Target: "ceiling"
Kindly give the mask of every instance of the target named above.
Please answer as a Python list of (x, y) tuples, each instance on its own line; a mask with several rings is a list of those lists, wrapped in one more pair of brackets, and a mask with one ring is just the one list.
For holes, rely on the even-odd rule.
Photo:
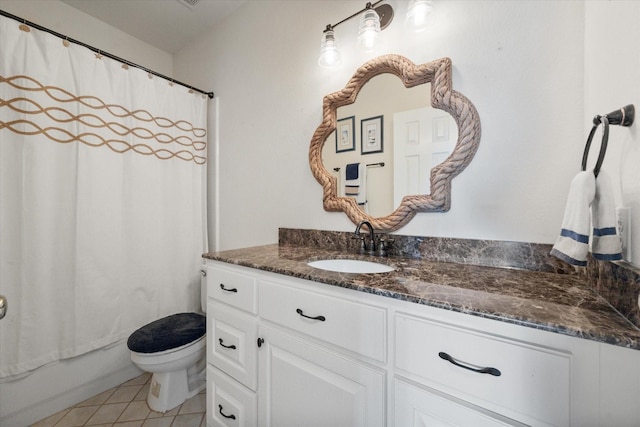
[(248, 0), (91, 0), (61, 0), (68, 5), (100, 20), (133, 36), (168, 53), (175, 53), (187, 45), (192, 40), (221, 22)]

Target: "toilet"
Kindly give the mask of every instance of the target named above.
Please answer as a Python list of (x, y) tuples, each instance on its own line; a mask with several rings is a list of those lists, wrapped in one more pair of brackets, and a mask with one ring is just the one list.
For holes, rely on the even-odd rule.
[[(131, 359), (140, 369), (153, 374), (147, 398), (148, 405), (154, 411), (164, 413), (176, 407), (205, 388), (206, 344), (206, 315), (191, 312), (174, 314), (152, 322), (138, 329), (129, 336), (127, 345), (131, 353)], [(207, 306), (203, 302), (203, 310)]]

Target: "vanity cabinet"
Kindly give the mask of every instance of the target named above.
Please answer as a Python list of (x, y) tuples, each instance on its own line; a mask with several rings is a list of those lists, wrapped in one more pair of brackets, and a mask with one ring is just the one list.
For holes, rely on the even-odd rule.
[[(310, 426), (381, 427), (386, 424), (385, 399), (386, 376), (384, 370), (363, 363), (358, 359), (386, 360), (386, 310), (329, 295), (296, 288), (294, 282), (285, 278), (273, 280), (258, 272), (247, 274), (251, 270), (208, 262), (207, 269), (208, 305), (207, 396), (207, 422), (209, 426)], [(258, 283), (259, 305), (253, 304)]]
[(208, 317), (207, 426), (398, 426), (615, 426), (637, 425), (640, 387), (640, 365), (637, 351), (484, 318), (220, 262), (207, 260)]

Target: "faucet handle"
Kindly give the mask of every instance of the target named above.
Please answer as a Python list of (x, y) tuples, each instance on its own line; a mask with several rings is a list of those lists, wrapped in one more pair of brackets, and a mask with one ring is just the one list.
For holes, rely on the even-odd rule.
[(358, 251), (361, 254), (366, 252), (366, 247), (365, 236), (359, 234), (355, 234), (350, 238), (353, 239), (359, 239), (360, 241)]
[(378, 255), (381, 256), (386, 256), (388, 255), (388, 251), (394, 241), (395, 240), (384, 236), (379, 237)]

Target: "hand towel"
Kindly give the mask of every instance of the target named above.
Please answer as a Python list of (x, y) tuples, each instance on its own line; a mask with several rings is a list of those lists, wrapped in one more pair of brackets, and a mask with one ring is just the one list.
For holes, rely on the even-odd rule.
[(366, 191), (366, 165), (362, 163), (354, 163), (350, 164), (347, 164), (344, 170), (344, 195), (348, 197), (354, 197), (359, 205), (363, 206), (367, 204)]
[(590, 225), (591, 221), (590, 208), (595, 196), (596, 186), (595, 178), (593, 170), (579, 172), (571, 183), (562, 224), (561, 232), (551, 251), (552, 255), (573, 265), (580, 266), (586, 266), (588, 261), (586, 261), (589, 248)]
[(612, 188), (609, 177), (602, 169), (596, 179), (596, 187), (594, 200), (592, 204), (592, 213), (593, 237), (591, 247), (591, 251), (594, 258), (600, 260), (607, 261), (622, 260), (622, 243), (620, 237), (617, 232), (617, 221), (615, 209), (615, 202), (612, 192)]
[(354, 163), (350, 164), (347, 164), (344, 169), (344, 195), (348, 197), (355, 197), (359, 194), (360, 190), (359, 167), (359, 163)]
[(367, 175), (366, 164), (360, 163), (358, 166), (358, 174), (360, 183), (359, 186), (359, 191), (356, 197), (356, 201), (359, 205), (365, 209), (365, 212), (367, 212), (367, 190), (366, 181)]
[(346, 180), (357, 180), (359, 177), (359, 163), (353, 163), (351, 164), (347, 164), (345, 168)]

